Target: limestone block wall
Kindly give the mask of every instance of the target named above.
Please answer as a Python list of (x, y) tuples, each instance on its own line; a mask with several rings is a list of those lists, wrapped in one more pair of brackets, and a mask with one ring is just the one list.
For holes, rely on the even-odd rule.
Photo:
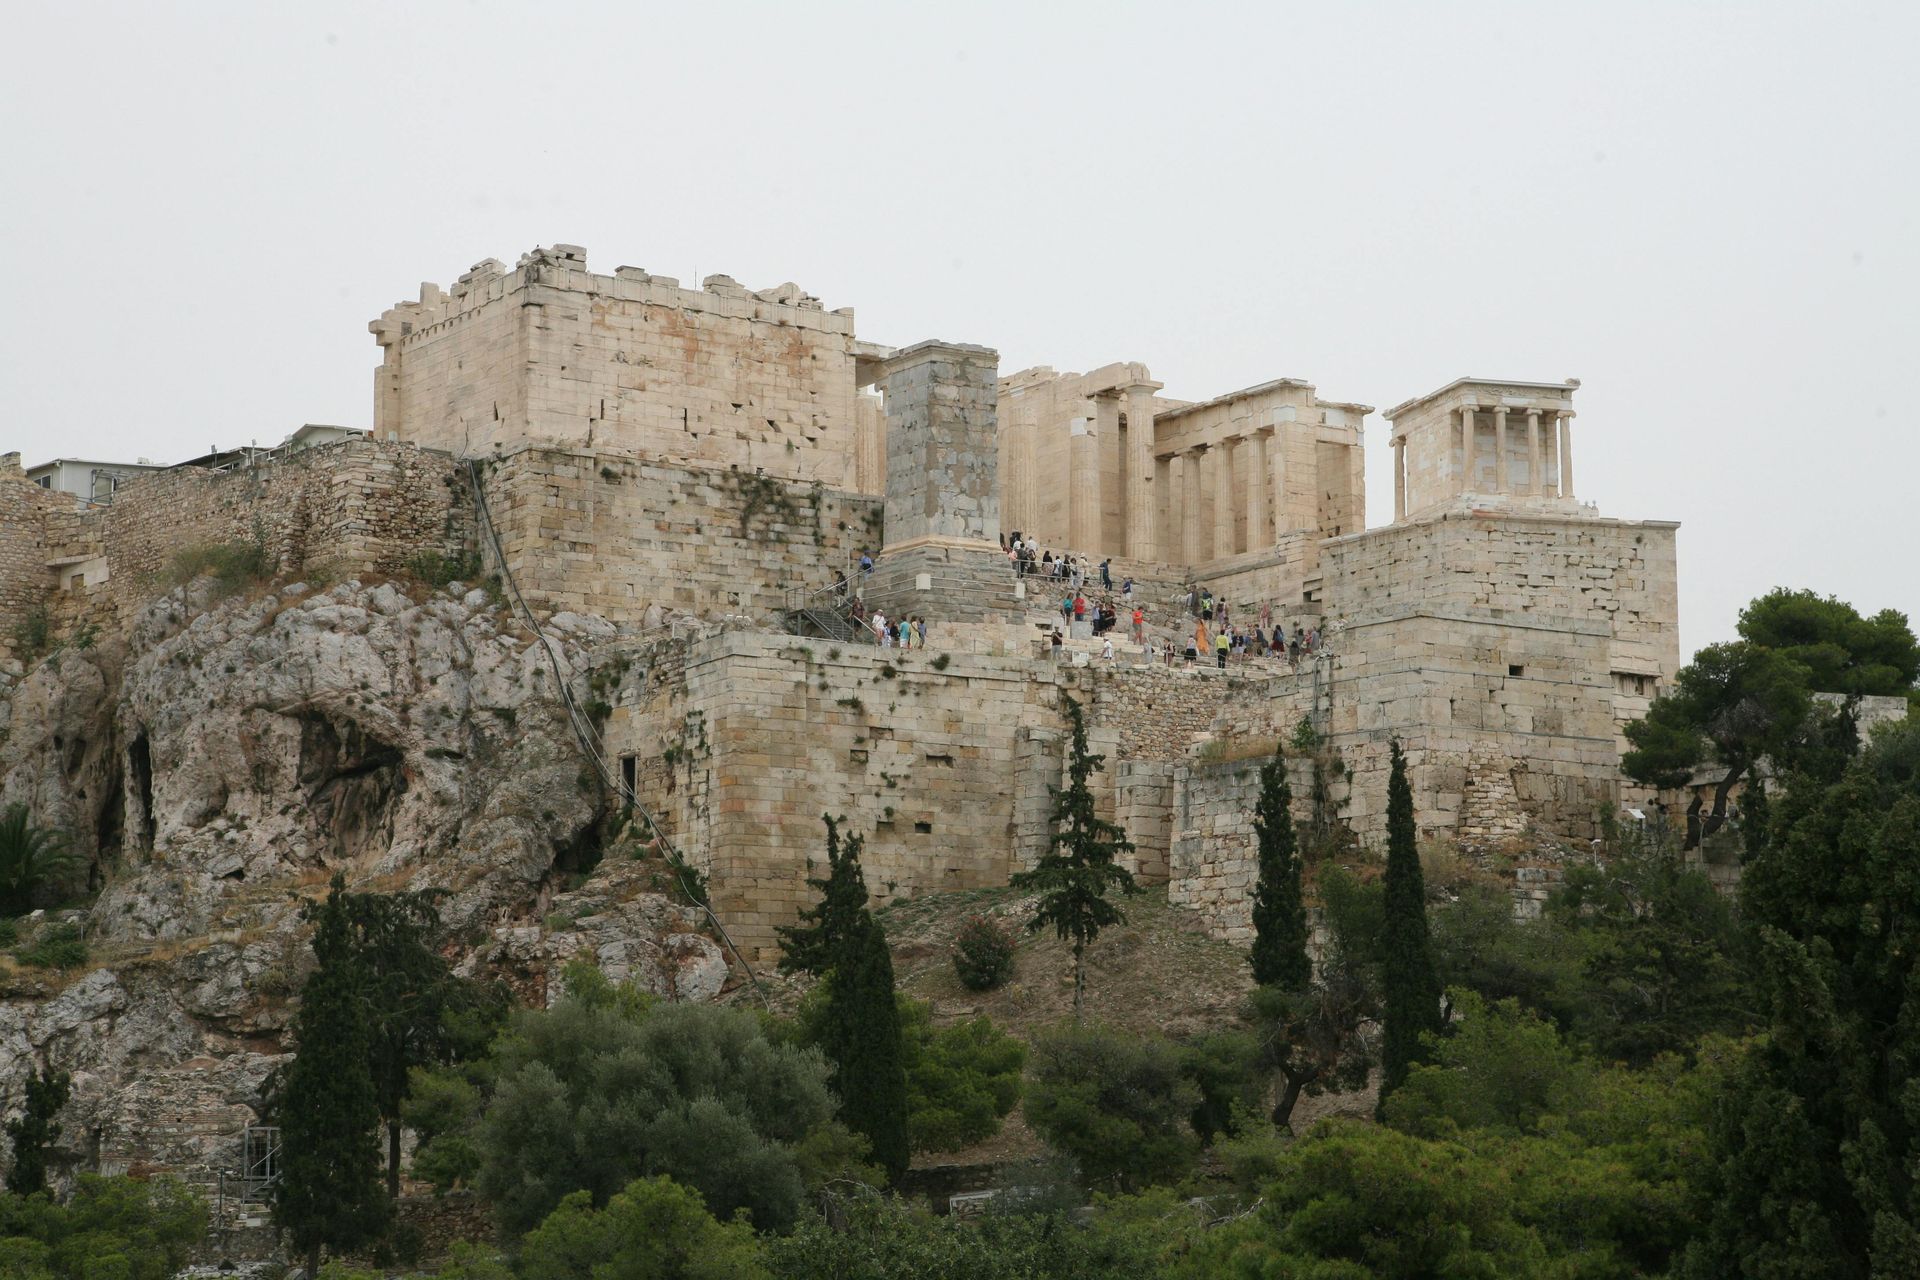
[(559, 245), (529, 253), (511, 271), (492, 259), (477, 265), (448, 290), (424, 284), (418, 300), (398, 304), (369, 325), (386, 354), (376, 381), (376, 433), (474, 456), (536, 444), (630, 454), (682, 466), (759, 468), (770, 476), (852, 490), (861, 484), (852, 310), (830, 312), (794, 284), (753, 292), (722, 275), (709, 276), (698, 290), (629, 266), (608, 275), (590, 274), (582, 248)]
[(743, 946), (772, 956), (777, 929), (809, 902), (808, 861), (822, 858), (822, 812), (846, 816), (848, 829), (865, 837), (868, 886), (879, 901), (925, 891), (998, 885), (1041, 855), (1049, 836), (1050, 787), (1062, 784), (1067, 735), (1062, 694), (1070, 693), (1087, 708), (1090, 747), (1108, 758), (1093, 784), (1098, 810), (1128, 829), (1137, 847), (1131, 869), (1151, 883), (1166, 878), (1179, 772), (1191, 741), (1230, 704), (1241, 721), (1259, 723), (1254, 708), (1285, 703), (1268, 692), (1270, 681), (1156, 670), (1070, 668), (1030, 657), (951, 653), (930, 650), (885, 650), (744, 630), (714, 630), (671, 655), (640, 647), (627, 660), (605, 729), (606, 747), (694, 864), (709, 872), (714, 903)]
[[(1242, 942), (1252, 940), (1251, 901), (1258, 868), (1253, 822), (1264, 756), (1218, 763), (1194, 762), (1181, 768), (1174, 791), (1168, 887), (1169, 901), (1200, 913), (1213, 937)], [(1288, 771), (1296, 822), (1311, 817), (1311, 762), (1305, 758), (1288, 758)], [(1343, 799), (1344, 781), (1335, 781), (1335, 800)]]
[(1416, 813), (1424, 835), (1495, 837), (1520, 824), (1543, 833), (1583, 839), (1594, 834), (1600, 811), (1616, 802), (1617, 774), (1611, 686), (1604, 673), (1609, 636), (1603, 624), (1465, 611), (1408, 611), (1367, 618), (1344, 629), (1327, 684), (1325, 721), (1330, 741), (1340, 750), (1354, 778), (1346, 816), (1364, 840), (1383, 835), (1389, 740), (1397, 735), (1407, 750)]
[(1002, 885), (1013, 866), (1017, 726), (1054, 723), (1053, 686), (1030, 679), (1031, 661), (955, 654), (938, 668), (934, 651), (883, 650), (731, 630), (697, 640), (686, 659), (684, 699), (650, 715), (617, 716), (607, 725), (608, 750), (616, 756), (651, 754), (690, 717), (698, 717), (706, 754), (690, 762), (706, 786), (707, 847), (700, 860), (710, 868), (712, 900), (743, 948), (770, 958), (776, 947), (775, 927), (792, 921), (813, 896), (805, 883), (809, 861), (824, 859), (823, 812), (846, 816), (848, 830), (865, 837), (865, 877), (877, 902), (920, 891)]
[[(64, 623), (123, 620), (165, 586), (177, 553), (199, 544), (258, 542), (275, 573), (288, 574), (324, 567), (335, 574), (400, 572), (417, 552), (432, 550), (455, 556), (473, 543), (471, 507), (461, 470), (448, 455), (405, 444), (354, 438), (224, 474), (193, 468), (149, 472), (118, 491), (111, 506), (85, 508), (19, 496), (9, 478), (0, 474), (0, 503), (11, 502), (21, 515), (1, 532), (0, 636), (10, 636), (22, 610), (51, 600)], [(71, 607), (62, 567), (73, 563), (87, 573), (84, 603)], [(33, 599), (31, 556), (39, 556), (40, 597)]]
[(1448, 513), (1330, 541), (1323, 548), (1324, 595), (1329, 615), (1346, 618), (1402, 607), (1485, 610), (1550, 619), (1576, 619), (1604, 623), (1612, 638), (1602, 671), (1646, 671), (1664, 686), (1678, 669), (1676, 523), (1660, 521), (1626, 521), (1577, 516)]
[(65, 541), (65, 530), (55, 533), (56, 518), (77, 514), (82, 504), (70, 495), (50, 491), (26, 480), (17, 452), (0, 456), (0, 657), (15, 658), (15, 632), (37, 608), (44, 607), (58, 582), (48, 565), (51, 559), (50, 538)]
[(542, 609), (593, 612), (619, 624), (642, 624), (651, 605), (706, 615), (744, 613), (768, 621), (782, 609), (788, 587), (824, 588), (835, 572), (879, 544), (880, 504), (876, 498), (739, 470), (688, 468), (643, 461), (627, 454), (524, 447), (483, 464), (483, 484), (504, 551), (522, 591)]

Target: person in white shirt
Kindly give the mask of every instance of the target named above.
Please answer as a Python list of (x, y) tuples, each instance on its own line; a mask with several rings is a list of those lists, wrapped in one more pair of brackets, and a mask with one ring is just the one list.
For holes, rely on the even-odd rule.
[(1102, 654), (1103, 660), (1110, 662), (1114, 659), (1114, 644), (1110, 635), (1104, 639)]
[(892, 632), (883, 613), (876, 609), (872, 619), (872, 626), (882, 648), (891, 647)]

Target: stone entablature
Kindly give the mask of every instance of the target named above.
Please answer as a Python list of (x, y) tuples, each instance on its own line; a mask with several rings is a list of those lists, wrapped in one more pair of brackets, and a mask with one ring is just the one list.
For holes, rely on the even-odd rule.
[(856, 362), (877, 350), (855, 341), (851, 309), (831, 311), (792, 283), (752, 292), (724, 275), (708, 276), (697, 290), (629, 266), (604, 276), (587, 271), (585, 250), (558, 244), (527, 253), (512, 270), (489, 258), (462, 275), (450, 290), (423, 283), (417, 300), (399, 303), (368, 325), (385, 354), (375, 380), (375, 434), (471, 457), (531, 444), (620, 452), (691, 466), (732, 466), (853, 491), (876, 492), (879, 478), (861, 472), (880, 419), (874, 397), (860, 393)]

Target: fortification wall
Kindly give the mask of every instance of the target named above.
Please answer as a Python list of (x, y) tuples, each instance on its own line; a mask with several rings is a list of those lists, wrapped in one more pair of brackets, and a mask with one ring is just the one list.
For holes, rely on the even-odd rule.
[(1678, 669), (1676, 523), (1656, 521), (1625, 521), (1587, 517), (1478, 512), (1471, 514), (1450, 513), (1329, 541), (1323, 548), (1324, 597), (1329, 614), (1349, 618), (1409, 607), (1449, 610), (1488, 610), (1500, 614), (1604, 623), (1612, 639), (1600, 671), (1643, 671), (1666, 683)]
[(823, 588), (865, 549), (879, 549), (881, 500), (740, 470), (685, 468), (639, 460), (627, 454), (525, 447), (482, 464), (483, 484), (504, 551), (520, 588), (538, 608), (596, 613), (618, 624), (643, 624), (651, 605), (700, 614), (744, 613), (769, 622), (782, 609), (788, 587)]
[[(1200, 913), (1213, 937), (1239, 942), (1252, 940), (1251, 904), (1259, 867), (1253, 819), (1260, 792), (1260, 772), (1269, 757), (1262, 755), (1222, 762), (1196, 761), (1181, 771), (1174, 790), (1168, 885), (1169, 901)], [(1294, 820), (1303, 822), (1312, 816), (1312, 762), (1306, 757), (1288, 757), (1287, 765)], [(1345, 777), (1331, 781), (1330, 797), (1337, 806), (1345, 801), (1348, 785)]]
[(35, 611), (46, 606), (51, 593), (60, 583), (48, 562), (56, 557), (48, 546), (56, 522), (77, 512), (82, 504), (70, 495), (52, 492), (26, 480), (17, 452), (0, 456), (0, 657), (16, 659), (22, 631)]
[(878, 478), (862, 475), (857, 458), (861, 439), (852, 310), (829, 311), (793, 284), (754, 293), (725, 276), (709, 276), (697, 290), (629, 266), (603, 276), (588, 272), (584, 249), (563, 245), (526, 254), (512, 271), (489, 259), (466, 274), (450, 291), (424, 285), (419, 300), (398, 304), (370, 326), (387, 354), (376, 382), (376, 433), (474, 456), (535, 444), (628, 454), (688, 467), (760, 469), (769, 476), (851, 490)]
[(47, 604), (61, 629), (87, 620), (105, 625), (126, 617), (170, 583), (176, 559), (183, 550), (218, 543), (258, 543), (271, 573), (288, 574), (324, 567), (335, 574), (400, 572), (417, 552), (432, 550), (455, 556), (473, 543), (471, 510), (460, 468), (446, 455), (404, 444), (355, 439), (306, 451), (264, 465), (220, 473), (190, 468), (147, 473), (118, 491), (111, 506), (90, 507), (19, 494), (34, 487), (0, 473), (0, 513), (10, 516), (0, 537), (0, 563), (5, 564), (5, 594), (0, 596), (0, 635), (9, 635), (28, 609)]
[(1347, 626), (1330, 673), (1328, 729), (1355, 779), (1347, 817), (1363, 839), (1384, 834), (1389, 739), (1397, 735), (1406, 747), (1416, 812), (1423, 834), (1453, 836), (1469, 843), (1490, 843), (1520, 830), (1583, 839), (1595, 835), (1600, 812), (1615, 803), (1618, 777), (1611, 683), (1605, 675), (1610, 634), (1602, 623), (1492, 615), (1487, 611), (1408, 610)]
[(1228, 710), (1257, 723), (1257, 708), (1285, 703), (1265, 688), (1279, 681), (1147, 668), (1075, 667), (1033, 657), (941, 652), (937, 630), (930, 650), (893, 651), (735, 629), (693, 639), (678, 656), (634, 656), (622, 672), (605, 731), (606, 747), (693, 861), (710, 874), (714, 903), (743, 947), (772, 956), (777, 929), (811, 901), (807, 861), (823, 858), (822, 813), (846, 816), (848, 830), (865, 837), (868, 887), (878, 901), (921, 892), (997, 885), (1045, 851), (1050, 787), (1062, 784), (1067, 736), (1064, 696), (1070, 694), (1087, 709), (1090, 747), (1108, 758), (1093, 784), (1097, 809), (1126, 827), (1137, 846), (1129, 867), (1151, 884), (1166, 879), (1175, 787), (1193, 740)]

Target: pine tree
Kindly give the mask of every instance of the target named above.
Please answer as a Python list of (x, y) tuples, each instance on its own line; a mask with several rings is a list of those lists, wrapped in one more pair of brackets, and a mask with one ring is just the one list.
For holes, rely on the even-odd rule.
[(864, 911), (830, 978), (827, 1020), (828, 1054), (835, 1067), (833, 1080), (848, 1126), (869, 1139), (873, 1159), (897, 1182), (909, 1164), (908, 1087), (893, 968), (884, 928)]
[(1384, 1019), (1380, 1104), (1406, 1079), (1411, 1066), (1423, 1058), (1422, 1036), (1441, 1030), (1440, 989), (1431, 950), (1425, 907), (1424, 882), (1417, 851), (1413, 803), (1403, 751), (1397, 739), (1392, 742), (1387, 814), (1387, 865), (1384, 880), (1384, 912), (1382, 946), (1382, 976)]
[(1029, 927), (1036, 930), (1052, 925), (1060, 939), (1072, 941), (1075, 977), (1074, 1009), (1076, 1020), (1083, 1012), (1085, 984), (1085, 950), (1105, 927), (1126, 921), (1124, 912), (1106, 897), (1114, 887), (1129, 895), (1139, 891), (1130, 873), (1115, 862), (1116, 856), (1134, 849), (1122, 828), (1098, 817), (1088, 779), (1101, 768), (1105, 756), (1088, 753), (1084, 715), (1078, 702), (1068, 695), (1064, 700), (1072, 731), (1067, 788), (1051, 788), (1054, 800), (1050, 820), (1055, 829), (1048, 850), (1033, 869), (1010, 877), (1013, 888), (1038, 891), (1039, 901)]
[(1253, 898), (1252, 917), (1255, 935), (1249, 959), (1256, 984), (1303, 992), (1312, 980), (1312, 965), (1307, 951), (1308, 933), (1301, 883), (1302, 868), (1297, 846), (1297, 834), (1291, 811), (1291, 794), (1284, 757), (1279, 748), (1261, 770), (1261, 788), (1254, 819), (1259, 872)]
[(11, 1144), (12, 1162), (6, 1181), (6, 1188), (10, 1193), (25, 1196), (46, 1190), (48, 1154), (61, 1132), (55, 1120), (70, 1096), (70, 1076), (66, 1073), (43, 1068), (27, 1078), (25, 1103), (22, 1116), (6, 1124), (6, 1133)]
[(386, 1224), (388, 1206), (380, 1184), (379, 1107), (370, 1065), (370, 1040), (365, 975), (355, 953), (352, 918), (342, 878), (336, 874), (326, 903), (308, 913), (317, 926), (312, 944), (318, 964), (304, 986), (293, 1028), (299, 1049), (275, 1085), (270, 1112), (281, 1133), (281, 1174), (273, 1188), (273, 1218), (307, 1257), (308, 1275), (317, 1275), (322, 1247), (339, 1252), (358, 1248), (378, 1238)]
[(827, 831), (828, 876), (808, 879), (807, 883), (822, 895), (817, 904), (801, 913), (802, 924), (778, 928), (782, 949), (781, 972), (803, 972), (819, 977), (831, 969), (839, 949), (855, 937), (869, 900), (859, 857), (863, 842), (859, 836), (848, 836), (843, 845), (837, 821), (830, 815), (822, 815)]

